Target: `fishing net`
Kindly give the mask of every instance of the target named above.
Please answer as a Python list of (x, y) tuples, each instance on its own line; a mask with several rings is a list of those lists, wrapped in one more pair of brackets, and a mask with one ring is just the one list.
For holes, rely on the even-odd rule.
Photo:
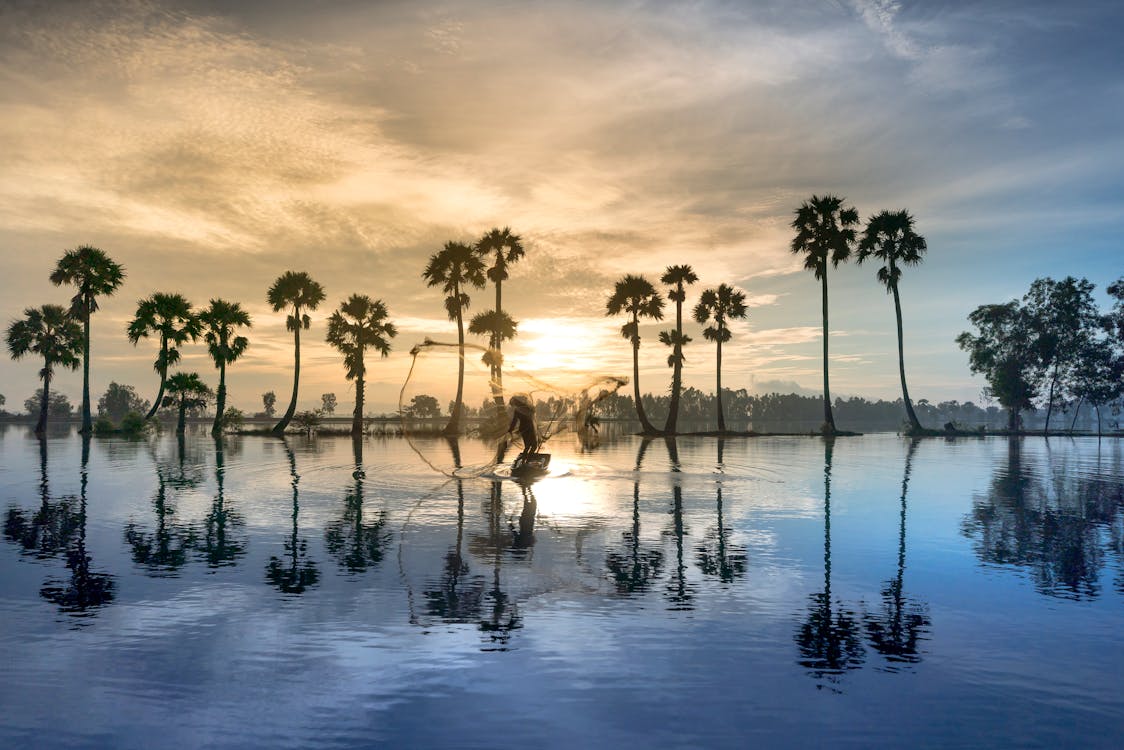
[[(468, 478), (490, 474), (498, 464), (511, 460), (523, 447), (520, 437), (508, 431), (512, 421), (511, 399), (519, 395), (529, 403), (536, 419), (541, 451), (548, 451), (550, 442), (566, 439), (587, 443), (597, 438), (599, 404), (628, 382), (622, 377), (558, 370), (533, 374), (518, 366), (517, 360), (507, 364), (499, 352), (479, 345), (427, 341), (413, 348), (411, 366), (398, 400), (403, 432), (412, 448), (432, 469), (449, 477)], [(460, 408), (455, 407), (459, 379)], [(437, 393), (453, 395), (438, 399)]]

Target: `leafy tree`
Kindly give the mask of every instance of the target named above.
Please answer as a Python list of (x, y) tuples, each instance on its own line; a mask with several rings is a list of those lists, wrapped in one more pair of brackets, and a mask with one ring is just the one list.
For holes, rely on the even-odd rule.
[(676, 433), (682, 385), (682, 366), (685, 360), (682, 350), (692, 339), (683, 333), (682, 314), (683, 304), (686, 298), (685, 286), (690, 285), (699, 280), (690, 265), (676, 265), (667, 267), (661, 279), (661, 283), (674, 286), (668, 293), (668, 299), (676, 303), (676, 325), (674, 329), (660, 332), (659, 336), (660, 342), (673, 348), (672, 354), (668, 358), (668, 365), (673, 368), (673, 374), (669, 412), (664, 428), (666, 433), (672, 434)]
[[(66, 394), (51, 391), (48, 396), (48, 418), (53, 419), (68, 419), (74, 414), (74, 408)], [(38, 388), (30, 397), (24, 400), (24, 409), (30, 416), (38, 413), (41, 408), (43, 399), (43, 388)]]
[(639, 332), (639, 319), (643, 317), (659, 320), (663, 317), (663, 300), (652, 284), (644, 276), (627, 275), (615, 284), (614, 292), (606, 302), (606, 316), (614, 316), (624, 313), (631, 319), (621, 328), (622, 337), (631, 342), (633, 351), (633, 370), (634, 402), (643, 431), (647, 434), (653, 434), (657, 432), (646, 416), (640, 396), (638, 354), (641, 340)]
[(202, 382), (198, 374), (194, 372), (177, 372), (168, 378), (167, 389), (168, 395), (164, 397), (163, 407), (177, 407), (178, 415), (176, 434), (181, 435), (185, 434), (185, 418), (187, 409), (198, 409), (206, 406), (213, 394), (210, 388)]
[(286, 328), (294, 333), (294, 378), (292, 396), (286, 412), (272, 431), (274, 435), (282, 435), (295, 414), (298, 392), (300, 369), (300, 331), (309, 329), (311, 320), (304, 310), (314, 310), (325, 298), (325, 289), (305, 272), (287, 271), (275, 281), (268, 291), (267, 300), (275, 313), (289, 307), (291, 311), (286, 320)]
[(85, 245), (63, 253), (49, 279), (54, 285), (73, 284), (77, 291), (72, 299), (69, 314), (83, 324), (83, 370), (82, 423), (80, 431), (85, 435), (91, 431), (92, 425), (89, 380), (90, 366), (90, 317), (98, 308), (97, 297), (112, 295), (125, 279), (124, 267), (115, 262), (103, 251), (97, 248)]
[(861, 264), (871, 258), (876, 258), (885, 264), (877, 271), (877, 278), (893, 296), (897, 328), (899, 371), (905, 409), (912, 429), (915, 433), (920, 432), (922, 428), (909, 397), (905, 374), (902, 318), (899, 291), (899, 283), (903, 265), (919, 265), (927, 248), (926, 239), (913, 231), (914, 219), (906, 210), (892, 212), (884, 210), (869, 220), (858, 246), (857, 262)]
[[(1086, 342), (1073, 374), (1072, 388), (1074, 396), (1078, 397), (1078, 411), (1082, 402), (1087, 402), (1093, 406), (1097, 415), (1097, 430), (1099, 435), (1102, 430), (1101, 407), (1119, 399), (1124, 393), (1124, 360), (1113, 351), (1108, 341), (1091, 339)], [(1077, 416), (1075, 412), (1074, 422)]]
[(249, 314), (236, 302), (232, 303), (221, 299), (211, 299), (208, 308), (200, 313), (200, 320), (204, 330), (204, 339), (208, 346), (208, 351), (219, 372), (219, 383), (216, 396), (216, 413), (212, 428), (212, 436), (222, 435), (227, 391), (225, 382), (226, 366), (240, 358), (250, 344), (245, 336), (236, 335), (238, 328), (251, 327), (252, 323)]
[(515, 336), (516, 322), (502, 310), (502, 284), (509, 276), (507, 268), (524, 257), (525, 252), (519, 236), (511, 232), (510, 228), (504, 226), (503, 230), (494, 227), (477, 242), (474, 249), (484, 259), (492, 259), (493, 263), (486, 273), (488, 279), (496, 286), (496, 301), (493, 318), (485, 319), (492, 324), (489, 330), (492, 334), (488, 347), (496, 351), (496, 355), (489, 364), (494, 385), (494, 398), (498, 404), (503, 404), (502, 376), (502, 342)]
[(703, 334), (705, 338), (717, 344), (717, 364), (716, 369), (717, 377), (716, 394), (718, 429), (722, 433), (726, 430), (722, 402), (721, 368), (722, 364), (722, 344), (730, 340), (731, 334), (727, 321), (746, 318), (745, 293), (722, 283), (717, 289), (708, 289), (703, 292), (694, 310), (695, 321), (702, 325), (713, 319), (713, 324), (704, 329)]
[(268, 417), (272, 417), (275, 415), (276, 395), (274, 391), (268, 391), (262, 394), (264, 414)]
[(791, 251), (795, 254), (804, 254), (804, 269), (811, 270), (822, 286), (823, 357), (824, 363), (824, 408), (825, 430), (830, 433), (835, 432), (836, 428), (831, 406), (829, 383), (829, 354), (828, 289), (827, 275), (829, 262), (834, 268), (848, 259), (856, 239), (855, 227), (859, 222), (858, 212), (852, 207), (842, 207), (845, 199), (828, 194), (821, 197), (814, 195), (797, 209), (791, 226), (797, 233), (791, 242)]
[(1029, 313), (1018, 301), (1013, 300), (1009, 303), (984, 305), (976, 308), (969, 316), (969, 320), (976, 329), (976, 333), (963, 332), (956, 339), (957, 344), (969, 354), (969, 367), (973, 373), (983, 374), (988, 382), (987, 392), (1009, 411), (1009, 430), (1019, 430), (1021, 411), (1031, 408), (1036, 394), (1036, 373), (1041, 367), (1040, 351), (1033, 338), (1033, 322)]
[(446, 295), (445, 306), (449, 319), (457, 323), (459, 353), (457, 391), (455, 400), (456, 408), (451, 411), (451, 418), (444, 432), (449, 435), (460, 434), (462, 427), (462, 417), (464, 366), (464, 337), (463, 314), (470, 304), (470, 296), (464, 291), (468, 286), (480, 288), (485, 286), (484, 265), (479, 256), (472, 248), (461, 243), (447, 242), (444, 249), (432, 255), (422, 275), (430, 287), (440, 286)]
[(40, 437), (45, 434), (50, 400), (50, 384), (57, 365), (72, 370), (77, 368), (82, 347), (82, 329), (75, 320), (68, 315), (65, 309), (57, 305), (45, 305), (38, 308), (26, 308), (23, 318), (13, 321), (7, 329), (7, 344), (11, 358), (18, 359), (32, 353), (43, 358), (43, 366), (39, 373), (43, 383), (40, 412), (35, 432)]
[(441, 410), (437, 398), (426, 394), (419, 394), (412, 398), (410, 404), (407, 408), (410, 414), (415, 417), (420, 418), (437, 417), (441, 416)]
[(147, 338), (151, 334), (158, 334), (161, 348), (153, 367), (160, 376), (160, 384), (156, 398), (145, 418), (151, 418), (162, 403), (170, 366), (180, 362), (179, 347), (188, 341), (197, 341), (201, 331), (201, 324), (189, 301), (180, 294), (155, 293), (151, 296), (140, 300), (134, 318), (127, 327), (128, 340), (135, 346), (141, 338)]
[(335, 393), (325, 393), (321, 395), (322, 405), (321, 412), (326, 415), (330, 416), (333, 415), (338, 403), (337, 398)]
[(149, 409), (149, 403), (138, 396), (134, 387), (111, 382), (106, 391), (98, 400), (97, 409), (99, 416), (105, 416), (114, 424), (120, 425), (126, 414), (132, 411), (143, 413)]
[[(388, 321), (388, 309), (381, 300), (373, 300), (368, 296), (355, 294), (341, 304), (328, 320), (327, 342), (343, 354), (347, 380), (356, 380), (356, 394), (351, 435), (362, 435), (365, 394), (365, 353), (368, 348), (373, 348), (386, 358), (391, 350), (390, 340), (396, 336), (397, 330), (393, 323)], [(324, 410), (330, 414), (335, 409), (335, 394), (324, 394)]]

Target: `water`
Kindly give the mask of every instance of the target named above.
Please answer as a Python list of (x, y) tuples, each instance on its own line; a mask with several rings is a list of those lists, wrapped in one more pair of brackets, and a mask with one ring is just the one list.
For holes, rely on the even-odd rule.
[[(1124, 452), (1119, 441), (996, 438), (912, 443), (890, 434), (843, 438), (680, 439), (673, 444), (624, 436), (590, 451), (552, 440), (555, 474), (530, 486), (479, 479), (448, 481), (428, 468), (401, 438), (367, 439), (356, 449), (349, 438), (229, 438), (220, 453), (206, 435), (91, 442), (66, 434), (39, 444), (20, 426), (0, 431), (0, 508), (5, 520), (0, 583), (0, 747), (459, 747), (735, 747), (751, 746), (1119, 747), (1124, 733), (1121, 633), (1124, 629)], [(442, 441), (430, 441), (424, 451), (450, 451)]]

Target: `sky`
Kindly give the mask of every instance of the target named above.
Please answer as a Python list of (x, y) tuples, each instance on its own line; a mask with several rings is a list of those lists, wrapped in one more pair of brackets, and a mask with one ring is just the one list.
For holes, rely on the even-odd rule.
[[(257, 412), (263, 391), (274, 390), (284, 406), (292, 386), (292, 338), (265, 300), (267, 287), (285, 270), (306, 271), (328, 291), (303, 340), (300, 408), (319, 407), (322, 392), (335, 392), (344, 413), (354, 398), (339, 355), (324, 342), (326, 317), (351, 293), (383, 299), (399, 331), (390, 358), (369, 360), (368, 410), (393, 410), (410, 367), (410, 348), (425, 339), (456, 340), (439, 293), (420, 278), (428, 257), (450, 240), (472, 242), (491, 227), (509, 226), (523, 238), (526, 254), (504, 286), (504, 306), (520, 323), (520, 336), (504, 349), (513, 364), (543, 378), (631, 372), (631, 349), (604, 308), (614, 281), (631, 272), (657, 282), (666, 265), (689, 263), (701, 279), (687, 294), (690, 307), (703, 289), (727, 282), (745, 291), (751, 308), (723, 350), (723, 386), (816, 393), (822, 380), (820, 286), (789, 250), (793, 212), (811, 194), (843, 195), (865, 220), (881, 210), (908, 209), (930, 248), (922, 266), (907, 269), (901, 284), (907, 373), (913, 398), (979, 400), (982, 386), (954, 341), (975, 306), (1019, 297), (1036, 277), (1085, 276), (1102, 289), (1124, 273), (1119, 245), (1124, 227), (1124, 67), (1116, 50), (1124, 13), (1116, 2), (809, 0), (721, 2), (218, 2), (0, 2), (0, 320), (5, 327), (28, 307), (70, 299), (46, 278), (65, 249), (96, 245), (125, 266), (128, 279), (93, 318), (91, 390), (95, 399), (113, 379), (154, 397), (156, 342), (129, 344), (123, 333), (139, 299), (157, 291), (183, 293), (199, 307), (215, 296), (241, 303), (253, 316), (250, 351), (227, 371), (231, 405)], [(876, 266), (847, 264), (830, 273), (832, 395), (899, 397), (893, 301), (875, 280)], [(656, 339), (667, 321), (641, 326), (641, 389), (662, 394), (669, 385), (668, 350)], [(691, 322), (684, 382), (707, 391), (714, 388), (714, 348)], [(1, 359), (0, 390), (15, 411), (37, 386), (38, 363)], [(454, 386), (445, 367), (427, 366), (410, 386), (449, 399)], [(182, 367), (218, 381), (203, 343), (184, 347)], [(82, 375), (66, 372), (54, 385), (78, 401)], [(491, 288), (472, 292), (472, 313), (492, 307)]]

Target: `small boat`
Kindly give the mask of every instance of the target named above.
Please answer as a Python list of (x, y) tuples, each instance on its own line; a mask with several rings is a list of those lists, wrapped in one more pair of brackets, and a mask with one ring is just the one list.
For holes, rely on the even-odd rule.
[(512, 476), (525, 476), (547, 473), (551, 456), (550, 454), (538, 453), (522, 454), (516, 457), (512, 464), (511, 471)]

